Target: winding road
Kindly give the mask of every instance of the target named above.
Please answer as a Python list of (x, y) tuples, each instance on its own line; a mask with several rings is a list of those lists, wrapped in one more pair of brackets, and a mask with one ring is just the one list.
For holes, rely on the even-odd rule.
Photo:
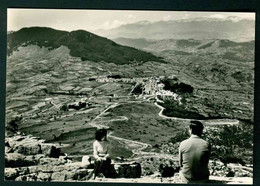
[[(152, 146), (150, 144), (138, 141), (136, 141), (119, 137), (113, 135), (113, 132), (110, 132), (108, 135), (109, 138), (116, 140), (122, 143), (131, 148), (135, 148), (132, 151), (133, 154), (131, 158), (136, 159), (142, 158), (145, 157), (158, 157), (176, 160), (179, 158), (175, 155), (162, 153), (151, 152), (147, 152), (143, 151), (145, 149)], [(102, 118), (102, 117), (108, 110), (116, 107), (122, 104), (119, 103), (121, 102), (116, 102), (105, 109), (98, 115), (92, 120), (87, 124), (91, 125), (93, 127), (100, 128), (104, 128), (109, 129), (109, 126), (100, 123), (98, 120)], [(239, 124), (239, 121), (234, 119), (228, 119), (230, 120), (224, 119), (214, 119), (212, 120), (204, 121), (205, 124), (212, 125), (221, 125), (219, 124), (228, 125), (232, 125)], [(189, 121), (193, 119), (189, 119), (174, 117), (170, 117), (163, 115), (163, 110), (166, 109), (157, 103), (158, 102), (164, 102), (160, 100), (159, 100), (156, 95), (155, 99), (156, 98), (157, 102), (153, 103), (160, 109), (161, 109), (159, 113), (158, 114), (161, 118), (166, 119), (186, 121)], [(117, 118), (108, 120), (107, 122), (120, 121), (124, 121), (129, 119), (125, 116), (122, 116)], [(138, 102), (140, 103), (142, 101), (129, 101), (132, 102)], [(126, 102), (124, 103), (128, 103), (130, 102)]]

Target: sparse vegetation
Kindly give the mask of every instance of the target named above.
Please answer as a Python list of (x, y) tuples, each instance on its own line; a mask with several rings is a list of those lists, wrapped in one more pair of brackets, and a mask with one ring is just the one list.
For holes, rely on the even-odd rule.
[(66, 46), (70, 49), (70, 53), (72, 56), (79, 57), (84, 61), (88, 60), (97, 62), (102, 61), (118, 64), (128, 64), (134, 62), (138, 62), (143, 63), (149, 61), (153, 61), (164, 62), (162, 58), (157, 57), (147, 52), (142, 51), (130, 47), (124, 46), (119, 45), (112, 41), (89, 32), (83, 30), (79, 30), (70, 32), (55, 30), (50, 28), (34, 27), (29, 28), (24, 28), (16, 32), (10, 33), (8, 36), (8, 44), (9, 42), (8, 56), (20, 46), (27, 46), (31, 44), (35, 44), (42, 47), (42, 46), (47, 47), (50, 49), (54, 49), (60, 47), (61, 45)]
[(164, 103), (158, 103), (161, 105), (166, 109), (163, 112), (164, 115), (171, 117), (176, 117), (192, 119), (207, 119), (204, 116), (196, 112), (188, 111), (185, 107), (184, 105), (180, 105), (177, 101), (173, 100), (165, 100)]

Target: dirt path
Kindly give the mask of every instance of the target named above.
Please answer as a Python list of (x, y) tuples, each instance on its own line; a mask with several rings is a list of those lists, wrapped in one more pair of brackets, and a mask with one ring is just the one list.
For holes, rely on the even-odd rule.
[[(237, 125), (239, 124), (239, 120), (235, 119), (209, 119), (207, 120), (199, 120), (208, 125)], [(189, 119), (174, 117), (169, 117), (164, 115), (163, 112), (165, 108), (160, 105), (157, 102), (159, 102), (163, 102), (156, 97), (157, 101), (155, 104), (159, 109), (161, 109), (159, 113), (157, 114), (161, 117), (165, 119), (177, 120), (182, 121), (188, 121), (188, 122), (192, 120), (194, 119)]]

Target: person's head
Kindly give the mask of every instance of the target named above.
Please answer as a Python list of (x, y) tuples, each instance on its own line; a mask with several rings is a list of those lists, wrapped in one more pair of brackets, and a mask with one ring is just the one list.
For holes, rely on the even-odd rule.
[(95, 138), (97, 141), (105, 141), (107, 136), (107, 130), (105, 129), (100, 129), (96, 131)]
[(202, 134), (203, 128), (204, 128), (203, 124), (199, 121), (193, 120), (195, 121), (191, 121), (190, 124), (190, 130), (191, 134), (198, 135), (196, 136), (201, 136)]

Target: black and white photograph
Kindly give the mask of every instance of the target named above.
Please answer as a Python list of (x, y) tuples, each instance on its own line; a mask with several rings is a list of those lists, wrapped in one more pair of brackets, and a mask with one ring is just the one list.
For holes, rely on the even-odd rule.
[(5, 161), (4, 174), (5, 180), (39, 182), (78, 182), (131, 183), (176, 183), (253, 184), (254, 114), (255, 62), (255, 12), (178, 11), (152, 10), (123, 10), (7, 8), (6, 100), (5, 113)]

